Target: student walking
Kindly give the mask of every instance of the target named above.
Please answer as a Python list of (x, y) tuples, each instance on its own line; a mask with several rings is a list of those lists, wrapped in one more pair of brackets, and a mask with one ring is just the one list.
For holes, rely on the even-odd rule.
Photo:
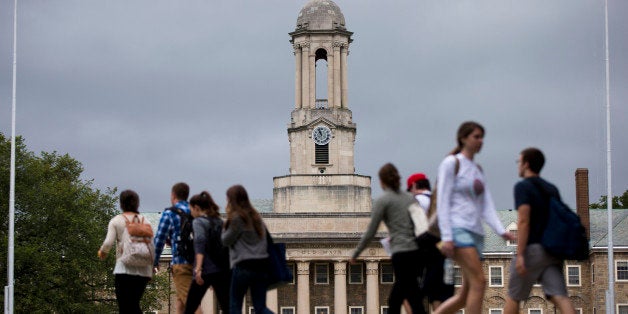
[(220, 307), (223, 314), (229, 314), (229, 294), (231, 275), (228, 265), (221, 264), (221, 245), (211, 245), (215, 243), (221, 243), (221, 233), (223, 222), (218, 212), (219, 207), (213, 200), (211, 196), (208, 192), (204, 191), (202, 193), (192, 196), (190, 200), (190, 205), (191, 213), (194, 218), (193, 222), (194, 240), (195, 259), (194, 264), (194, 279), (189, 290), (186, 303), (185, 314), (193, 314), (199, 306), (207, 290), (211, 285), (216, 295)]
[[(444, 268), (445, 257), (438, 249), (436, 245), (441, 239), (427, 231), (420, 236), (419, 247), (420, 254), (425, 264), (425, 269), (422, 275), (423, 279), (421, 288), (431, 305), (433, 310), (436, 310), (444, 301), (453, 296), (454, 292), (454, 285), (443, 282), (444, 274), (443, 270)], [(425, 174), (421, 173), (416, 173), (407, 178), (407, 191), (414, 195), (415, 198), (427, 215), (431, 202), (431, 186), (429, 180)]]
[(422, 272), (421, 261), (419, 257), (418, 247), (415, 241), (414, 226), (410, 217), (409, 206), (417, 202), (412, 195), (400, 189), (400, 176), (395, 166), (388, 162), (379, 171), (380, 184), (383, 190), (384, 194), (375, 201), (371, 215), (371, 220), (357, 247), (351, 257), (350, 263), (356, 263), (357, 258), (370, 242), (375, 235), (380, 223), (384, 222), (390, 235), (390, 249), (392, 253), (392, 261), (395, 281), (389, 297), (389, 313), (399, 314), (404, 299), (409, 302), (413, 314), (419, 314), (426, 313), (422, 303), (423, 296), (419, 286), (419, 277)]
[(482, 170), (474, 161), (474, 157), (481, 150), (485, 133), (484, 128), (476, 122), (465, 122), (459, 126), (457, 134), (457, 147), (441, 163), (438, 170), (437, 187), (437, 213), (442, 242), (441, 250), (445, 256), (452, 258), (461, 267), (463, 280), (462, 286), (455, 295), (443, 303), (434, 313), (452, 313), (464, 307), (467, 314), (480, 314), (486, 285), (486, 281), (481, 262), (484, 244), (484, 235), (482, 221), (486, 222), (494, 231), (505, 239), (514, 240), (513, 236), (505, 230), (496, 213), (491, 195), (486, 184), (486, 179)]
[(162, 213), (155, 238), (154, 237), (155, 253), (154, 266), (155, 270), (159, 270), (159, 260), (164, 247), (167, 241), (171, 244), (172, 258), (171, 264), (176, 296), (176, 304), (175, 302), (176, 313), (182, 314), (184, 312), (187, 296), (192, 280), (192, 265), (185, 257), (180, 254), (177, 243), (177, 239), (179, 239), (181, 234), (181, 218), (175, 210), (177, 209), (188, 215), (190, 214), (189, 205), (187, 201), (189, 194), (189, 187), (186, 183), (180, 182), (172, 186), (171, 193), (171, 201), (172, 207), (166, 208)]
[(558, 190), (554, 185), (543, 179), (539, 175), (545, 161), (543, 153), (538, 148), (527, 148), (521, 152), (517, 162), (518, 166), (518, 175), (523, 179), (514, 186), (515, 207), (518, 213), (518, 238), (516, 255), (511, 262), (508, 295), (504, 312), (508, 314), (515, 314), (519, 312), (519, 302), (528, 298), (532, 286), (537, 282), (542, 284), (545, 294), (549, 299), (563, 314), (575, 314), (575, 310), (568, 297), (563, 270), (564, 261), (548, 254), (540, 243), (543, 232), (548, 226), (548, 200), (540, 189), (544, 189), (550, 195), (561, 199)]
[(251, 204), (247, 193), (244, 187), (240, 185), (234, 185), (227, 190), (227, 204), (226, 208), (227, 218), (222, 235), (223, 244), (229, 246), (230, 262), (232, 270), (230, 297), (230, 314), (242, 314), (243, 300), (248, 289), (250, 290), (253, 306), (256, 314), (274, 314), (266, 306), (266, 293), (269, 279), (267, 273), (269, 265), (266, 236), (267, 231), (261, 216)]
[[(106, 237), (98, 252), (98, 256), (101, 260), (105, 260), (115, 241), (116, 247), (116, 263), (113, 271), (115, 279), (115, 292), (119, 310), (121, 314), (129, 313), (134, 314), (141, 314), (140, 301), (144, 293), (146, 287), (152, 276), (152, 266), (149, 260), (145, 266), (131, 266), (123, 263), (120, 257), (122, 256), (122, 249), (123, 235), (128, 221), (132, 221), (137, 217), (136, 221), (141, 222), (150, 226), (150, 222), (138, 212), (139, 204), (139, 197), (137, 193), (131, 190), (126, 190), (120, 193), (120, 206), (122, 210), (122, 214), (115, 216), (110, 220)], [(146, 244), (152, 247), (151, 243)]]

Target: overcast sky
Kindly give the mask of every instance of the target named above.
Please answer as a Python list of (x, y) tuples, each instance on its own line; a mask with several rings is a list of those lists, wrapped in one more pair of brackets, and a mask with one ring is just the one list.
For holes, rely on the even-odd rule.
[[(84, 164), (84, 179), (92, 179), (96, 188), (134, 189), (140, 194), (142, 211), (159, 211), (168, 206), (170, 186), (177, 181), (188, 181), (194, 194), (207, 189), (223, 207), (226, 189), (233, 184), (244, 184), (252, 198), (272, 199), (273, 177), (289, 174), (289, 144), (286, 130), (294, 104), (295, 63), (289, 33), (295, 29), (298, 13), (307, 1), (269, 0), (197, 0), (175, 1), (153, 0), (19, 0), (18, 8), (17, 134), (24, 136), (29, 150), (66, 152)], [(518, 180), (515, 161), (522, 148), (535, 145), (544, 151), (548, 160), (542, 174), (558, 186), (566, 203), (575, 207), (575, 168), (589, 168), (590, 202), (606, 193), (606, 122), (603, 0), (449, 0), (445, 1), (403, 0), (390, 1), (338, 0), (348, 30), (354, 32), (348, 63), (349, 106), (358, 129), (355, 148), (356, 173), (373, 177), (373, 198), (381, 194), (377, 178), (378, 167), (389, 161), (397, 165), (404, 178), (420, 170), (434, 180), (439, 162), (455, 145), (455, 132), (461, 121), (475, 120), (483, 124), (487, 130), (483, 150), (475, 159), (482, 165), (498, 209), (513, 208), (512, 186)], [(613, 194), (619, 194), (628, 189), (628, 104), (628, 0), (609, 0), (613, 174)], [(0, 132), (11, 135), (12, 0), (0, 0)]]

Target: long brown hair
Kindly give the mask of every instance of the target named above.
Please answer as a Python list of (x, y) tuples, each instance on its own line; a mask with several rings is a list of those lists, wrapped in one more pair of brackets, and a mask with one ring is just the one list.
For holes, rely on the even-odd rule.
[(391, 189), (397, 193), (400, 191), (400, 181), (401, 177), (396, 167), (391, 163), (387, 163), (380, 168), (379, 173), (379, 178), (382, 183), (387, 187)]
[(481, 130), (484, 135), (486, 131), (482, 125), (476, 122), (472, 121), (466, 121), (461, 124), (458, 129), (457, 134), (457, 147), (453, 149), (450, 153), (451, 155), (455, 155), (461, 152), (463, 148), (463, 144), (462, 139), (468, 137), (471, 133), (477, 129)]
[(260, 238), (264, 236), (264, 230), (261, 216), (252, 205), (249, 199), (248, 194), (242, 185), (234, 185), (228, 189), (226, 193), (227, 197), (227, 216), (226, 229), (230, 224), (231, 220), (236, 217), (240, 217), (246, 226), (253, 227)]
[(190, 200), (190, 205), (195, 206), (199, 206), (202, 212), (206, 214), (211, 217), (219, 217), (219, 207), (214, 201), (208, 191), (204, 191), (199, 194), (194, 195)]

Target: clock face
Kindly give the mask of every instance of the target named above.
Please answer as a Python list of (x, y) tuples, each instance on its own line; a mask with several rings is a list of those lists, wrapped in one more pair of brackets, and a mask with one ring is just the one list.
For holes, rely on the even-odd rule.
[(317, 145), (325, 145), (329, 143), (331, 139), (332, 135), (331, 130), (326, 126), (318, 126), (313, 130), (312, 135), (312, 137), (314, 141)]

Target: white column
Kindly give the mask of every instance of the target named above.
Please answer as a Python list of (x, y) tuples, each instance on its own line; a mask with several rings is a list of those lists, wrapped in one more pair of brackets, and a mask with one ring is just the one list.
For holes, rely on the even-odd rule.
[(309, 261), (299, 261), (297, 264), (297, 314), (310, 314), (309, 286)]
[(334, 303), (334, 313), (339, 314), (347, 314), (347, 263), (344, 261), (336, 261), (334, 264), (334, 273), (335, 277), (334, 296), (335, 294)]
[(309, 108), (313, 109), (315, 108), (316, 86), (316, 76), (315, 51), (310, 51), (309, 56), (308, 62), (309, 70), (309, 104)]
[(309, 48), (310, 45), (308, 42), (301, 43), (302, 53), (301, 52), (302, 59), (300, 68), (302, 69), (301, 94), (302, 95), (301, 108), (309, 108), (309, 77), (310, 77), (308, 60)]
[(333, 70), (334, 64), (340, 60), (335, 60), (333, 56), (333, 49), (327, 56), (327, 92), (328, 108), (332, 108), (334, 103), (333, 90), (334, 83)]
[(366, 263), (366, 301), (367, 299), (366, 308), (366, 314), (379, 314), (379, 295), (378, 272), (378, 261), (368, 260)]
[(269, 291), (267, 291), (267, 295), (266, 300), (267, 306), (272, 312), (277, 313), (278, 313), (278, 298), (277, 289), (273, 289)]
[(334, 62), (333, 72), (334, 82), (333, 86), (334, 86), (333, 90), (334, 96), (334, 108), (341, 108), (341, 82), (340, 71), (341, 67), (340, 48), (341, 43), (337, 42), (333, 42), (333, 48), (334, 60), (337, 60), (337, 62)]
[(294, 47), (295, 61), (295, 108), (299, 109), (302, 105), (302, 98), (301, 94), (302, 90), (302, 85), (301, 81), (302, 77), (301, 61), (301, 49), (300, 44), (295, 44), (292, 46)]
[(203, 314), (212, 314), (216, 313), (215, 308), (217, 301), (216, 301), (214, 292), (212, 287), (210, 287), (206, 292), (201, 302), (200, 307), (201, 310)]
[(347, 68), (347, 62), (348, 48), (348, 44), (343, 44), (341, 51), (341, 61), (340, 59), (341, 66), (341, 82), (342, 87), (341, 95), (342, 93), (341, 104), (341, 108), (348, 108), (348, 91)]

